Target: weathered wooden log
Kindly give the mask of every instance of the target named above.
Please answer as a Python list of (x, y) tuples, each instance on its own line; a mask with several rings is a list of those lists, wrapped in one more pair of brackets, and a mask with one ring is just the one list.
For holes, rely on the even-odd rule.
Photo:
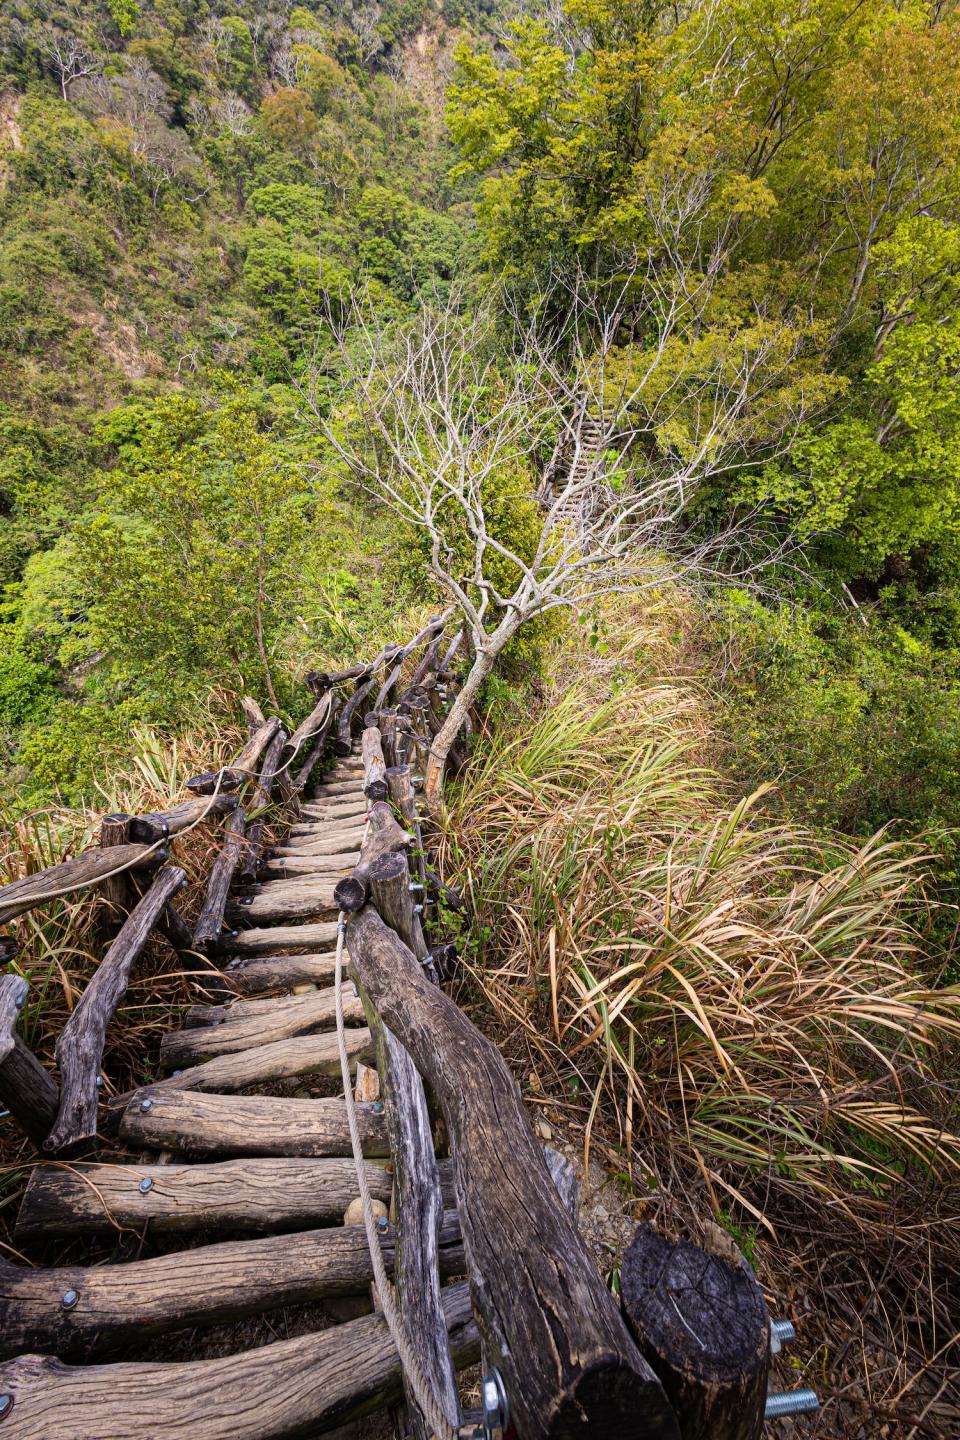
[(236, 796), (227, 794), (208, 797), (197, 797), (186, 801), (166, 811), (133, 817), (130, 824), (130, 840), (151, 844), (174, 835), (203, 820), (218, 818), (236, 808), (238, 801)]
[(369, 868), (370, 897), (384, 922), (399, 935), (433, 982), (437, 983), (437, 977), (421, 923), (422, 904), (416, 903), (414, 891), (406, 855), (402, 853), (388, 853), (380, 856)]
[(369, 726), (363, 731), (362, 742), (362, 755), (364, 766), (364, 794), (371, 803), (386, 800), (388, 791), (385, 776), (385, 763), (382, 749), (380, 730), (374, 726)]
[[(333, 1098), (307, 1099), (294, 1097), (225, 1095), (147, 1087), (135, 1093), (120, 1121), (120, 1137), (131, 1145), (156, 1151), (167, 1151), (192, 1158), (221, 1158), (237, 1156), (342, 1157), (351, 1155), (350, 1136), (344, 1099)], [(390, 1154), (384, 1116), (370, 1105), (359, 1105), (357, 1115), (364, 1156), (385, 1156)]]
[[(286, 738), (285, 732), (281, 727), (274, 736), (265, 753), (251, 801), (251, 812), (259, 813), (270, 806)], [(247, 830), (238, 875), (239, 884), (245, 885), (252, 884), (256, 879), (262, 855), (265, 823), (262, 818), (255, 818)]]
[(25, 878), (0, 887), (0, 924), (59, 897), (64, 896), (91, 885), (103, 882), (115, 872), (158, 868), (166, 858), (165, 852), (159, 853), (143, 844), (125, 844), (111, 847), (89, 849), (72, 858)]
[[(373, 1006), (368, 1006), (371, 1031), (376, 1035), (379, 1076), (387, 1112), (395, 1166), (398, 1227), (396, 1282), (398, 1300), (409, 1334), (416, 1335), (423, 1372), (449, 1424), (456, 1430), (461, 1422), (458, 1390), (444, 1323), (440, 1289), (439, 1238), (443, 1208), (431, 1119), (423, 1082), (410, 1055), (386, 1026), (378, 1023)], [(424, 945), (419, 920), (412, 910), (407, 860), (401, 852), (381, 855), (369, 869), (372, 903), (412, 950)], [(422, 1412), (411, 1387), (405, 1382), (407, 1409), (415, 1440), (432, 1440), (432, 1430)]]
[(355, 791), (353, 795), (336, 796), (329, 800), (324, 799), (306, 804), (302, 809), (303, 820), (291, 828), (291, 834), (303, 834), (309, 831), (316, 832), (326, 825), (341, 827), (350, 823), (360, 824), (364, 822), (369, 810), (370, 802), (361, 792)]
[(232, 881), (241, 859), (245, 826), (245, 811), (240, 806), (229, 816), (224, 829), (225, 841), (210, 869), (202, 907), (193, 936), (193, 950), (205, 951), (210, 943), (219, 939), (223, 925), (225, 911)]
[(434, 640), (438, 643), (445, 626), (445, 617), (434, 617), (412, 640), (392, 657), (392, 667), (387, 677), (371, 707), (373, 711), (379, 713), (385, 704), (400, 678), (405, 660), (426, 640)]
[(332, 877), (307, 875), (287, 880), (273, 880), (253, 886), (247, 894), (235, 899), (230, 910), (231, 920), (235, 923), (263, 924), (278, 921), (308, 920), (327, 915), (336, 910), (334, 899), (334, 882)]
[[(127, 1165), (78, 1163), (68, 1166), (37, 1166), (32, 1170), (14, 1231), (19, 1240), (44, 1236), (110, 1232), (117, 1226), (141, 1230), (148, 1220), (153, 1231), (194, 1231), (208, 1229), (264, 1228), (277, 1229), (337, 1222), (357, 1191), (356, 1169), (352, 1159), (268, 1157), (183, 1165), (132, 1163)], [(365, 1172), (373, 1197), (388, 1200), (392, 1181), (382, 1163), (365, 1161)]]
[(11, 936), (0, 936), (0, 964), (7, 964), (13, 961), (19, 953), (20, 948), (19, 943), (15, 937)]
[(427, 676), (435, 672), (438, 652), (443, 638), (443, 631), (441, 628), (436, 634), (428, 646), (422, 658), (410, 678), (410, 688), (420, 685)]
[(200, 1003), (189, 1006), (184, 1014), (183, 1023), (185, 1028), (199, 1028), (220, 1024), (229, 1026), (259, 1015), (263, 1017), (293, 1012), (299, 1007), (312, 1004), (320, 989), (311, 985), (298, 987), (295, 993), (269, 997), (258, 996), (254, 999), (239, 999), (233, 996), (229, 1004), (210, 1004)]
[[(23, 1355), (0, 1366), (0, 1390), (12, 1398), (4, 1421), (7, 1440), (116, 1440), (143, 1433), (144, 1417), (149, 1417), (150, 1432), (167, 1440), (279, 1440), (319, 1435), (395, 1402), (402, 1395), (400, 1360), (381, 1316), (367, 1315), (330, 1329), (211, 1360), (70, 1367), (49, 1356)], [(474, 1363), (480, 1352), (466, 1285), (453, 1285), (443, 1295), (453, 1351), (459, 1366)]]
[(328, 799), (333, 798), (356, 797), (363, 785), (358, 783), (358, 778), (355, 774), (347, 777), (330, 780), (322, 779), (318, 782), (313, 799), (305, 804), (305, 809), (323, 803)]
[[(174, 1074), (158, 1083), (169, 1089), (220, 1091), (229, 1092), (275, 1080), (293, 1078), (308, 1074), (338, 1074), (339, 1056), (335, 1035), (330, 1033), (303, 1035), (230, 1054), (222, 1055)], [(352, 1064), (371, 1058), (372, 1040), (367, 1028), (352, 1028), (346, 1031), (347, 1052)]]
[(337, 854), (350, 849), (359, 849), (363, 837), (366, 822), (330, 829), (320, 826), (298, 835), (289, 835), (282, 849), (286, 853), (319, 856)]
[(0, 1101), (37, 1148), (41, 1147), (56, 1117), (59, 1095), (56, 1084), (15, 1030), (30, 987), (25, 977), (9, 973), (0, 977)]
[(371, 692), (375, 683), (374, 675), (369, 675), (359, 681), (353, 694), (341, 709), (334, 746), (335, 753), (341, 756), (348, 756), (352, 750), (351, 730), (354, 719), (358, 712), (362, 715), (362, 703)]
[(196, 795), (205, 796), (237, 790), (253, 778), (256, 763), (281, 726), (279, 717), (271, 717), (255, 730), (229, 765), (217, 770), (205, 772), (186, 781), (184, 788)]
[(389, 804), (380, 802), (371, 807), (368, 827), (360, 852), (360, 858), (351, 875), (338, 881), (334, 890), (334, 900), (338, 910), (358, 911), (366, 901), (369, 893), (369, 871), (372, 864), (383, 855), (401, 850), (410, 845), (413, 837), (398, 824)]
[(160, 870), (147, 894), (134, 907), (85, 989), (56, 1042), (56, 1056), (61, 1075), (62, 1093), (57, 1119), (43, 1146), (48, 1151), (67, 1149), (97, 1134), (97, 1076), (101, 1063), (107, 1026), (127, 988), (130, 974), (168, 900), (186, 883), (186, 873), (177, 867)]
[(317, 704), (311, 712), (290, 736), (284, 748), (284, 756), (288, 761), (301, 754), (321, 731), (325, 734), (329, 727), (334, 703), (332, 691), (328, 689), (319, 699)]
[(338, 856), (331, 857), (303, 855), (299, 853), (287, 854), (282, 850), (273, 852), (275, 856), (261, 868), (265, 879), (284, 878), (292, 878), (309, 875), (326, 875), (339, 879), (350, 873), (359, 858), (359, 851), (346, 852)]
[(327, 722), (314, 737), (302, 765), (295, 773), (293, 783), (293, 802), (297, 801), (306, 788), (312, 777), (317, 766), (326, 754), (329, 735), (336, 727), (339, 717), (339, 708), (334, 702)]
[(241, 697), (241, 706), (247, 719), (248, 731), (251, 736), (266, 723), (266, 718), (259, 704), (250, 697)]
[[(167, 1032), (162, 1037), (160, 1051), (161, 1064), (167, 1069), (199, 1064), (216, 1056), (230, 1054), (329, 1027), (335, 1023), (335, 996), (328, 990), (297, 997), (297, 1003), (263, 1014), (249, 1015), (232, 1020), (225, 1018), (219, 1023)], [(361, 1024), (364, 1017), (362, 1004), (351, 993), (343, 997), (344, 1018), (347, 1024)]]
[(391, 802), (414, 839), (412, 850), (413, 864), (419, 884), (424, 887), (420, 892), (421, 898), (425, 898), (426, 894), (425, 884), (426, 870), (422, 832), (409, 765), (395, 766), (387, 772), (387, 777)]
[[(287, 1306), (315, 1302), (328, 1296), (356, 1293), (371, 1282), (372, 1268), (365, 1234), (358, 1228), (331, 1227), (278, 1236), (216, 1243), (143, 1260), (85, 1268), (77, 1265), (47, 1269), (15, 1265), (0, 1259), (0, 1305), (5, 1319), (0, 1339), (0, 1357), (5, 1358), (33, 1350), (88, 1356), (127, 1342), (188, 1327), (213, 1325)], [(463, 1274), (463, 1252), (456, 1212), (445, 1213), (439, 1263), (446, 1277)], [(391, 1226), (379, 1239), (388, 1273), (393, 1269), (396, 1237)], [(71, 1305), (64, 1304), (64, 1295), (77, 1296)]]
[(296, 926), (277, 926), (239, 931), (224, 941), (224, 947), (241, 956), (289, 951), (316, 952), (336, 943), (337, 930), (336, 921)]
[[(127, 905), (129, 890), (127, 877), (123, 874), (108, 876), (100, 885), (100, 892), (108, 907), (108, 924), (112, 925), (121, 921)], [(104, 816), (101, 822), (99, 841), (102, 850), (129, 843), (129, 831), (131, 816), (118, 813)]]
[(453, 1151), (457, 1193), (475, 1307), (489, 1362), (501, 1370), (517, 1431), (528, 1440), (583, 1440), (628, 1433), (640, 1440), (677, 1440), (678, 1429), (658, 1378), (633, 1344), (616, 1306), (571, 1219), (560, 1204), (515, 1083), (497, 1049), (474, 1028), (450, 998), (426, 979), (415, 957), (369, 905), (351, 919), (348, 940), (352, 966), (365, 993), (430, 1084), (442, 1109)]
[(332, 951), (325, 954), (301, 954), (237, 958), (230, 962), (225, 972), (225, 978), (241, 994), (261, 994), (267, 991), (286, 988), (305, 983), (328, 984), (334, 979), (335, 955)]
[(758, 1440), (763, 1433), (769, 1359), (769, 1316), (757, 1281), (744, 1260), (709, 1253), (689, 1241), (669, 1242), (648, 1224), (641, 1225), (624, 1257), (621, 1272), (623, 1310), (636, 1342), (662, 1381), (684, 1440)]

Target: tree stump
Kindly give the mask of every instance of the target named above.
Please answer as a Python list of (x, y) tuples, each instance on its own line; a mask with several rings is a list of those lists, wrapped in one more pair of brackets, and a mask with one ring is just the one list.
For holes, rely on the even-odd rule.
[(757, 1440), (762, 1434), (769, 1362), (769, 1320), (760, 1288), (747, 1262), (707, 1252), (688, 1241), (670, 1242), (648, 1225), (640, 1226), (624, 1258), (621, 1272), (622, 1308), (637, 1344), (660, 1379), (678, 1420), (682, 1440)]

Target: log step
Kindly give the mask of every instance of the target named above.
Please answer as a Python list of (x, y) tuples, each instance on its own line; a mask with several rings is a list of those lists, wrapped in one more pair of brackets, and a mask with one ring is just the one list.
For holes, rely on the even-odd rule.
[(275, 880), (256, 886), (230, 909), (234, 919), (261, 923), (275, 919), (284, 921), (313, 919), (337, 911), (334, 897), (335, 879), (328, 876), (301, 876), (291, 880)]
[(350, 874), (359, 859), (359, 851), (347, 852), (332, 856), (314, 856), (295, 850), (280, 849), (273, 852), (273, 857), (261, 868), (261, 873), (270, 878), (290, 878), (303, 875), (322, 876), (332, 876), (338, 879)]
[(232, 959), (224, 972), (230, 984), (242, 994), (257, 994), (270, 990), (287, 988), (306, 983), (329, 984), (334, 977), (335, 952), (319, 954), (266, 955)]
[[(224, 1054), (176, 1073), (158, 1084), (166, 1089), (175, 1089), (231, 1092), (278, 1079), (292, 1078), (309, 1074), (336, 1075), (340, 1070), (340, 1058), (335, 1032), (297, 1036), (233, 1053)], [(346, 1048), (353, 1069), (359, 1060), (365, 1062), (373, 1055), (371, 1032), (364, 1027), (346, 1030)]]
[[(198, 1004), (190, 1006), (185, 1013), (183, 1022), (186, 1027), (203, 1027), (219, 1023), (227, 1024), (251, 1016), (264, 1016), (291, 1010), (307, 1002), (321, 988), (311, 984), (311, 988), (297, 994), (247, 1000), (233, 999), (226, 1003), (214, 1004)], [(352, 982), (345, 994), (353, 995)]]
[[(234, 1016), (225, 1008), (219, 1022), (166, 1033), (161, 1039), (160, 1060), (165, 1068), (198, 1064), (215, 1056), (230, 1054), (281, 1041), (303, 1033), (333, 1027), (336, 1017), (335, 990), (331, 988), (291, 998), (281, 1005), (267, 1006), (261, 1009), (252, 1001), (246, 1012)], [(343, 1011), (346, 1024), (363, 1024), (364, 1008), (350, 985), (344, 989)]]
[(268, 955), (286, 951), (315, 951), (327, 949), (336, 944), (337, 936), (336, 920), (314, 924), (264, 927), (259, 927), (238, 931), (229, 941), (231, 952), (243, 956), (259, 954)]
[[(111, 1232), (119, 1227), (141, 1231), (148, 1221), (154, 1231), (193, 1231), (209, 1229), (287, 1229), (342, 1221), (343, 1214), (358, 1190), (353, 1159), (272, 1157), (239, 1159), (208, 1164), (181, 1165), (76, 1163), (68, 1167), (38, 1165), (32, 1172), (14, 1229), (17, 1241), (58, 1235)], [(393, 1182), (382, 1164), (366, 1161), (366, 1169), (372, 1195), (388, 1203)]]
[[(0, 1338), (0, 1359), (32, 1350), (87, 1355), (119, 1343), (133, 1341), (187, 1327), (217, 1324), (289, 1305), (311, 1303), (332, 1295), (361, 1292), (373, 1277), (365, 1231), (360, 1226), (343, 1226), (250, 1240), (221, 1242), (144, 1260), (89, 1267), (30, 1268), (0, 1260), (0, 1305), (5, 1319)], [(456, 1212), (444, 1214), (441, 1235), (440, 1262), (445, 1277), (464, 1273), (464, 1258)], [(381, 1247), (389, 1271), (394, 1266), (394, 1234), (392, 1227), (382, 1236)], [(63, 1296), (72, 1290), (78, 1298), (72, 1307), (64, 1307)]]
[[(320, 1434), (402, 1398), (400, 1362), (382, 1317), (368, 1315), (331, 1329), (216, 1359), (170, 1363), (127, 1363), (75, 1367), (41, 1355), (24, 1355), (0, 1365), (0, 1392), (13, 1397), (3, 1421), (5, 1440), (142, 1440), (148, 1435), (174, 1440), (285, 1440), (289, 1437)], [(444, 1291), (444, 1308), (456, 1363), (462, 1367), (479, 1359), (479, 1337), (472, 1320), (468, 1286), (461, 1282)]]
[[(344, 1157), (352, 1154), (345, 1102), (338, 1098), (305, 1098), (211, 1094), (206, 1092), (171, 1090), (153, 1086), (136, 1091), (120, 1121), (120, 1138), (132, 1146), (200, 1158), (236, 1156)], [(364, 1154), (371, 1157), (388, 1156), (389, 1147), (382, 1110), (378, 1113), (371, 1104), (358, 1104), (356, 1110)]]
[(364, 826), (336, 830), (321, 826), (310, 829), (309, 833), (302, 836), (287, 835), (285, 846), (279, 847), (274, 853), (287, 853), (303, 855), (330, 856), (353, 850), (359, 850), (364, 834)]

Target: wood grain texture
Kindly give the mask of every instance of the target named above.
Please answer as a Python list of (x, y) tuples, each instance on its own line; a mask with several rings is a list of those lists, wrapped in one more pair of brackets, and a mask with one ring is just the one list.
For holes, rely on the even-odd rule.
[(769, 1318), (760, 1288), (747, 1262), (709, 1253), (688, 1241), (670, 1242), (648, 1225), (641, 1225), (624, 1257), (621, 1272), (623, 1313), (638, 1344), (660, 1378), (677, 1418), (683, 1440), (759, 1440), (763, 1434), (769, 1360)]
[(58, 1086), (15, 1030), (28, 993), (28, 982), (24, 977), (9, 973), (0, 977), (0, 1103), (9, 1110), (13, 1119), (39, 1150), (56, 1119), (59, 1102)]
[(245, 744), (235, 758), (225, 767), (220, 770), (205, 772), (186, 781), (184, 787), (196, 795), (207, 795), (235, 790), (245, 785), (252, 778), (257, 761), (280, 728), (281, 723), (278, 717), (272, 717), (253, 730)]
[(366, 822), (345, 827), (328, 827), (321, 825), (311, 827), (300, 835), (288, 834), (284, 842), (283, 853), (310, 856), (320, 856), (339, 853), (351, 849), (360, 849)]
[(153, 852), (145, 844), (126, 844), (88, 849), (73, 858), (22, 879), (0, 887), (0, 924), (50, 901), (101, 881), (111, 872), (158, 867), (166, 857)]
[(201, 910), (193, 935), (193, 948), (202, 951), (220, 936), (231, 884), (242, 856), (245, 827), (245, 814), (242, 807), (238, 807), (228, 818), (224, 828), (224, 842), (210, 869)]
[[(4, 1423), (6, 1440), (146, 1440), (151, 1435), (168, 1440), (293, 1440), (321, 1434), (396, 1401), (402, 1393), (399, 1360), (382, 1318), (372, 1314), (328, 1330), (217, 1359), (171, 1363), (129, 1363), (73, 1368), (58, 1360), (37, 1355), (19, 1357), (0, 1366), (0, 1388), (15, 1398)], [(471, 1317), (466, 1285), (451, 1286), (444, 1296), (452, 1348), (459, 1365), (472, 1364), (479, 1356), (478, 1336)]]
[[(314, 1073), (327, 1075), (339, 1073), (339, 1057), (335, 1034), (321, 1033), (299, 1036), (231, 1054), (227, 1054), (188, 1068), (158, 1083), (168, 1089), (195, 1089), (232, 1092), (252, 1085)], [(368, 1028), (357, 1028), (346, 1031), (347, 1052), (352, 1064), (371, 1058), (372, 1042)]]
[(310, 920), (336, 912), (334, 897), (335, 880), (331, 877), (317, 876), (301, 876), (293, 879), (269, 881), (253, 887), (248, 894), (234, 902), (229, 912), (232, 917), (257, 925), (274, 921)]
[(369, 906), (351, 919), (349, 934), (351, 962), (364, 991), (384, 1021), (410, 1053), (441, 1104), (453, 1151), (457, 1195), (475, 1307), (489, 1361), (502, 1371), (517, 1431), (528, 1440), (602, 1440), (627, 1433), (637, 1440), (677, 1440), (678, 1429), (658, 1378), (634, 1345), (612, 1297), (568, 1214), (560, 1203), (513, 1078), (495, 1047), (477, 1032), (451, 999), (426, 979), (412, 953)]
[(348, 874), (359, 859), (359, 851), (345, 852), (333, 857), (290, 854), (274, 851), (274, 857), (263, 866), (262, 874), (265, 879), (280, 878), (293, 878), (306, 875), (331, 876), (336, 880)]
[(291, 988), (296, 985), (305, 983), (328, 984), (334, 978), (335, 958), (333, 951), (325, 954), (269, 955), (232, 959), (224, 973), (229, 984), (238, 992), (244, 994), (260, 994), (267, 991)]
[(55, 1051), (61, 1078), (61, 1098), (57, 1119), (43, 1145), (47, 1151), (66, 1150), (97, 1134), (98, 1091), (96, 1081), (102, 1058), (107, 1026), (127, 988), (132, 969), (169, 901), (186, 883), (186, 873), (176, 866), (159, 871), (150, 888), (133, 909), (84, 990), (57, 1039)]
[[(158, 1151), (163, 1150), (192, 1158), (283, 1155), (297, 1157), (349, 1157), (351, 1150), (345, 1103), (342, 1099), (227, 1095), (163, 1089), (153, 1086), (135, 1092), (120, 1121), (120, 1138), (135, 1146)], [(364, 1154), (375, 1158), (389, 1153), (385, 1119), (369, 1105), (360, 1105), (357, 1114)]]
[[(220, 1242), (150, 1259), (85, 1268), (77, 1265), (47, 1269), (19, 1266), (0, 1260), (0, 1306), (5, 1320), (0, 1336), (0, 1359), (32, 1350), (89, 1356), (117, 1345), (188, 1327), (213, 1325), (286, 1306), (315, 1302), (325, 1297), (362, 1291), (373, 1279), (369, 1251), (364, 1231), (351, 1227), (335, 1227), (246, 1240)], [(440, 1262), (445, 1277), (463, 1274), (464, 1262), (457, 1214), (448, 1211), (444, 1219)], [(389, 1273), (394, 1266), (395, 1234), (392, 1227), (381, 1236), (381, 1249)], [(61, 1297), (71, 1289), (79, 1297), (72, 1308), (65, 1308)]]
[(259, 816), (248, 827), (238, 873), (238, 882), (243, 885), (251, 884), (256, 880), (263, 850), (264, 838), (264, 821), (258, 814), (270, 806), (287, 733), (280, 727), (266, 751), (248, 808)]
[[(278, 1042), (307, 1032), (333, 1028), (336, 1022), (335, 999), (332, 989), (298, 997), (282, 1007), (272, 1007), (264, 1013), (249, 1013), (231, 1018), (227, 1010), (220, 1022), (165, 1033), (161, 1039), (160, 1060), (165, 1069), (199, 1064), (208, 1059)], [(364, 1017), (363, 1006), (348, 987), (343, 998), (344, 1021), (348, 1025), (362, 1024)]]
[(317, 924), (264, 927), (238, 931), (229, 938), (229, 950), (242, 956), (287, 951), (317, 951), (336, 943), (336, 920)]
[(380, 729), (375, 726), (367, 726), (362, 734), (361, 751), (364, 768), (363, 792), (369, 801), (373, 802), (386, 800), (388, 794), (385, 773), (386, 767), (382, 747)]
[[(338, 1221), (358, 1190), (353, 1158), (253, 1157), (203, 1164), (78, 1163), (68, 1166), (38, 1166), (32, 1171), (14, 1231), (18, 1241), (44, 1236), (109, 1232), (117, 1227), (141, 1230), (147, 1221), (153, 1230), (186, 1232), (208, 1229), (285, 1229)], [(389, 1199), (392, 1182), (381, 1163), (364, 1162), (372, 1195), (383, 1202)], [(148, 1180), (152, 1183), (145, 1191), (139, 1187)]]
[(232, 811), (238, 804), (236, 796), (222, 794), (217, 796), (193, 798), (167, 810), (133, 817), (130, 823), (130, 840), (149, 844), (180, 833), (190, 826), (203, 821), (215, 819)]
[(284, 748), (285, 759), (290, 760), (302, 754), (316, 735), (321, 731), (325, 732), (330, 720), (334, 700), (332, 691), (328, 689), (318, 700), (317, 704), (307, 717), (291, 734)]

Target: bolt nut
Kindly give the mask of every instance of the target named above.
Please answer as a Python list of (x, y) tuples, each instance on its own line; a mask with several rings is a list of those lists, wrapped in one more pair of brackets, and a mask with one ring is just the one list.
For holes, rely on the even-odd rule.
[(148, 1098), (141, 1101), (140, 1110), (145, 1113), (150, 1111), (152, 1109), (154, 1101)]
[(14, 1405), (14, 1395), (9, 1392), (0, 1393), (0, 1419), (6, 1418), (12, 1410)]
[(141, 1194), (147, 1194), (153, 1187), (153, 1180), (149, 1177), (145, 1177), (139, 1182), (138, 1189)]
[(71, 1310), (76, 1306), (79, 1300), (79, 1294), (75, 1289), (69, 1288), (63, 1294), (61, 1300), (61, 1305), (64, 1310)]
[(376, 1226), (379, 1233), (385, 1234), (389, 1227), (389, 1219), (385, 1216), (381, 1216), (377, 1219)]
[(102, 1075), (97, 1075), (95, 1082), (97, 1088), (101, 1088), (103, 1084), (103, 1079)]
[(384, 1112), (384, 1104), (382, 1100), (375, 1100), (372, 1105), (372, 1110), (375, 1115), (382, 1115)]

